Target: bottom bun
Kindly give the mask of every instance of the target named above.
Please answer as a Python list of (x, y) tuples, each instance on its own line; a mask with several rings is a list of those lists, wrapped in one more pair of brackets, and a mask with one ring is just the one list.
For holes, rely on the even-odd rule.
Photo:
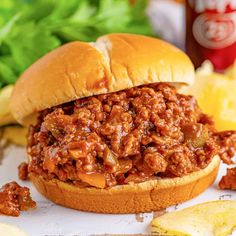
[(154, 211), (162, 209), (172, 205), (186, 201), (200, 194), (214, 182), (219, 168), (220, 160), (218, 156), (215, 156), (211, 162), (206, 168), (196, 172), (191, 173), (183, 177), (171, 178), (166, 178), (148, 181), (136, 184), (130, 184), (114, 186), (108, 189), (100, 189), (92, 187), (87, 187), (81, 188), (55, 179), (47, 181), (40, 176), (31, 173), (30, 176), (31, 180), (39, 192), (52, 201), (58, 204), (71, 208), (79, 210), (101, 213), (134, 213)]

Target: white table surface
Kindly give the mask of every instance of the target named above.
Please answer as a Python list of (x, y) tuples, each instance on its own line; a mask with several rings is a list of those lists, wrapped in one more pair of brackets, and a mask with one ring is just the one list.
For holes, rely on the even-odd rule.
[[(17, 148), (12, 146), (5, 151), (4, 157), (1, 161), (0, 168), (0, 186), (7, 182), (15, 180), (21, 185), (28, 186), (31, 190), (32, 197), (37, 203), (37, 209), (21, 213), (20, 217), (0, 216), (0, 222), (12, 224), (22, 229), (32, 236), (74, 236), (81, 235), (104, 234), (145, 234), (149, 233), (149, 226), (150, 222), (153, 218), (154, 213), (120, 215), (112, 215), (87, 213), (65, 208), (54, 204), (46, 199), (37, 192), (30, 182), (26, 181), (20, 181), (17, 176), (17, 165), (26, 159), (26, 155), (23, 148)], [(195, 204), (211, 200), (226, 199), (236, 200), (236, 191), (223, 191), (217, 189), (217, 184), (222, 174), (225, 174), (225, 166), (222, 165), (217, 179), (215, 184), (199, 196), (192, 200), (172, 207), (166, 210), (171, 211), (177, 209), (181, 209)], [(236, 236), (236, 232), (232, 235)]]

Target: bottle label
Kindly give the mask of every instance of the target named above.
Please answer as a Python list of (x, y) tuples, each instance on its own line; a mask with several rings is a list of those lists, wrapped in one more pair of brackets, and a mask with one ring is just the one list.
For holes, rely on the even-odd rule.
[(213, 49), (220, 49), (229, 46), (235, 42), (236, 42), (236, 12), (231, 12), (233, 13), (205, 13), (201, 14), (194, 20), (192, 31), (193, 29), (193, 34), (197, 42), (201, 45), (206, 48)]
[(214, 10), (219, 13), (223, 13), (226, 12), (228, 8), (231, 9), (236, 9), (236, 0), (188, 0), (190, 5), (197, 13), (201, 13), (206, 11), (207, 10)]

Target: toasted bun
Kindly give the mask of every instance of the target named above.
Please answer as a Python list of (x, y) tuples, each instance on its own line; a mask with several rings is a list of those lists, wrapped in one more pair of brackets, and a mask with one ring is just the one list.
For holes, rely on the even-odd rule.
[(65, 183), (55, 179), (48, 181), (44, 180), (41, 176), (37, 176), (31, 173), (30, 178), (34, 185), (35, 185), (39, 192), (52, 201), (58, 204), (71, 208), (84, 211), (88, 211), (100, 213), (133, 213), (155, 211), (190, 199), (200, 194), (214, 182), (217, 174), (220, 161), (219, 157), (215, 156), (212, 161), (205, 169), (195, 172), (183, 177), (153, 180), (152, 180), (137, 184), (131, 184), (115, 186), (109, 189), (100, 189), (91, 187), (81, 188)]
[(40, 59), (26, 70), (17, 82), (12, 96), (10, 106), (13, 114), (16, 120), (21, 123), (27, 123), (32, 114), (50, 107), (65, 103), (80, 98), (97, 94), (113, 92), (149, 83), (164, 82), (169, 82), (189, 84), (193, 82), (194, 78), (194, 68), (188, 56), (175, 47), (167, 43), (157, 39), (138, 35), (124, 34), (111, 34), (99, 38), (95, 43), (73, 42), (65, 45), (51, 52)]

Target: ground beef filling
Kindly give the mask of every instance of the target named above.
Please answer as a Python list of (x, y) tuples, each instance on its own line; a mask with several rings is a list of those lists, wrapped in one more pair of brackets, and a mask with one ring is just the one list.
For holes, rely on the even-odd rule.
[(228, 168), (227, 171), (226, 175), (222, 177), (221, 181), (219, 183), (219, 187), (222, 189), (227, 189), (236, 190), (236, 167), (232, 168)]
[(36, 203), (34, 202), (30, 196), (30, 192), (28, 187), (22, 187), (15, 182), (11, 182), (6, 184), (0, 189), (0, 213), (11, 216), (18, 216), (20, 215), (20, 211), (26, 211), (30, 209), (30, 208), (34, 208), (36, 207)]
[[(132, 182), (140, 182), (159, 177), (180, 177), (206, 167), (215, 155), (219, 153), (224, 145), (215, 132), (211, 118), (202, 113), (193, 97), (177, 93), (175, 88), (163, 83), (158, 84), (136, 87), (122, 91), (79, 99), (41, 112), (36, 125), (31, 126), (28, 137), (28, 153), (31, 157), (28, 170), (42, 176), (46, 179), (56, 178), (60, 180), (82, 186), (94, 186), (100, 188), (104, 188), (120, 184), (126, 184)], [(228, 160), (231, 154), (223, 150), (221, 154)]]
[(28, 164), (26, 162), (22, 162), (18, 167), (18, 178), (21, 180), (27, 180), (28, 178)]

